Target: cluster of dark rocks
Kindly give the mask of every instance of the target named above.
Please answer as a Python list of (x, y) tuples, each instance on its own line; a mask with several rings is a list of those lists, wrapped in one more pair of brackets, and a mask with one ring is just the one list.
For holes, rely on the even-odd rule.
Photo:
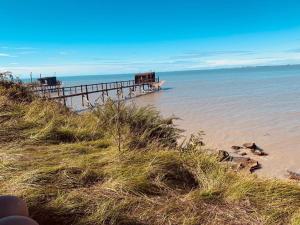
[(251, 173), (252, 173), (256, 170), (261, 168), (261, 166), (259, 162), (249, 157), (244, 157), (249, 154), (245, 151), (249, 149), (251, 153), (255, 155), (262, 156), (266, 156), (267, 154), (264, 150), (259, 147), (254, 143), (245, 143), (241, 146), (239, 146), (235, 145), (231, 147), (234, 151), (234, 153), (241, 155), (239, 156), (233, 156), (229, 154), (229, 152), (223, 150), (219, 150), (218, 155), (220, 161), (223, 162), (232, 162), (235, 166), (236, 170), (247, 170)]
[[(256, 156), (266, 156), (268, 155), (263, 149), (259, 147), (254, 143), (253, 142), (251, 143), (245, 143), (241, 146), (235, 145), (231, 147), (235, 154), (237, 154), (240, 156), (236, 156), (230, 155), (229, 151), (219, 150), (218, 155), (220, 161), (223, 162), (231, 162), (234, 166), (236, 170), (241, 170), (245, 169), (252, 173), (256, 170), (261, 168), (261, 164), (257, 161), (256, 160), (249, 157), (244, 157), (248, 155), (248, 151), (250, 150), (250, 154), (251, 153)], [(293, 180), (300, 181), (300, 173), (298, 173), (287, 170), (287, 176), (288, 178)]]
[(219, 150), (218, 155), (220, 162), (231, 162), (235, 166), (236, 170), (239, 170), (246, 169), (251, 173), (260, 168), (261, 168), (261, 165), (258, 163), (259, 162), (248, 157), (241, 157), (231, 156), (228, 152), (223, 150)]
[(300, 181), (300, 173), (298, 173), (287, 170), (288, 176), (288, 178), (293, 180)]
[(239, 152), (244, 149), (246, 150), (250, 150), (254, 155), (262, 156), (266, 156), (267, 154), (264, 150), (259, 147), (254, 143), (245, 143), (241, 146), (235, 146), (235, 145), (231, 147), (235, 152), (235, 153), (239, 153), (242, 155), (247, 155), (247, 152), (243, 151), (242, 153)]

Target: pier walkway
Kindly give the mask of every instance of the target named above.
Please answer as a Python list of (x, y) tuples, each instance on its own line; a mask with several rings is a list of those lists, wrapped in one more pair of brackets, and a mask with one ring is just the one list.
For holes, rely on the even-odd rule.
[(104, 96), (109, 96), (111, 92), (115, 91), (118, 95), (124, 97), (124, 92), (128, 98), (136, 97), (138, 92), (140, 94), (153, 92), (159, 90), (160, 86), (159, 85), (159, 78), (155, 78), (155, 82), (145, 81), (147, 82), (137, 82), (134, 80), (121, 81), (101, 83), (71, 86), (64, 87), (58, 86), (54, 87), (44, 86), (40, 86), (32, 87), (32, 92), (37, 95), (49, 99), (62, 100), (66, 106), (66, 99), (78, 96), (82, 96), (82, 105), (84, 105), (84, 98), (89, 102), (89, 95), (96, 93), (100, 93), (100, 99), (101, 97), (104, 103)]

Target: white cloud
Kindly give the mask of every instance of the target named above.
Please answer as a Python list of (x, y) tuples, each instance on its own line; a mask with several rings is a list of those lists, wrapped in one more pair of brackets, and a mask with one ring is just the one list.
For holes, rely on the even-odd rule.
[[(235, 51), (233, 52), (218, 52), (218, 54), (208, 54), (204, 56), (192, 55), (192, 57), (173, 57), (169, 56), (153, 58), (139, 59), (130, 59), (94, 58), (89, 61), (83, 61), (68, 63), (59, 62), (54, 58), (51, 62), (57, 62), (57, 64), (53, 63), (48, 65), (39, 65), (23, 66), (22, 62), (8, 64), (0, 69), (9, 70), (18, 75), (28, 76), (32, 72), (35, 74), (53, 75), (55, 72), (60, 75), (73, 75), (96, 74), (130, 73), (153, 70), (158, 71), (169, 71), (195, 69), (222, 68), (248, 66), (270, 65), (291, 64), (296, 64), (300, 63), (300, 54), (298, 53), (282, 51), (283, 52), (267, 52), (255, 53), (243, 51)], [(60, 54), (64, 54), (68, 52), (57, 52)], [(7, 56), (9, 54), (3, 53)]]
[(37, 51), (27, 50), (29, 51), (24, 51), (18, 52), (15, 54), (22, 55), (26, 55), (35, 54), (36, 52)]
[(23, 77), (28, 77), (31, 72), (34, 74), (38, 74), (42, 73), (44, 75), (52, 75), (56, 73), (60, 75), (72, 75), (91, 74), (116, 73), (120, 73), (120, 71), (125, 73), (134, 71), (135, 68), (131, 67), (127, 67), (123, 65), (118, 66), (118, 65), (114, 66), (108, 65), (62, 65), (56, 66), (52, 65), (38, 66), (26, 66), (14, 65), (10, 65), (5, 67), (0, 67), (0, 70), (9, 71), (13, 72), (14, 74), (18, 75), (22, 78)]
[(263, 63), (265, 63), (270, 60), (264, 59), (213, 59), (211, 60), (206, 60), (205, 63), (207, 66), (212, 67), (232, 66), (236, 66), (251, 65), (255, 65)]
[(6, 53), (0, 53), (0, 57), (11, 57), (11, 55)]
[(6, 52), (9, 51), (11, 53), (13, 53), (13, 55), (9, 54), (10, 53), (0, 53), (0, 56), (5, 57), (17, 57), (17, 55), (25, 55), (32, 54), (36, 53), (36, 48), (28, 47), (12, 47), (4, 46), (0, 46), (0, 49), (5, 49)]
[(36, 48), (30, 47), (16, 47), (11, 49), (20, 50), (36, 50)]
[(251, 66), (270, 65), (291, 64), (296, 64), (300, 63), (300, 55), (294, 54), (274, 54), (271, 56), (257, 56), (253, 58), (232, 58), (228, 57), (212, 59), (207, 59), (202, 62), (202, 65), (204, 65), (211, 68), (230, 67), (243, 66)]

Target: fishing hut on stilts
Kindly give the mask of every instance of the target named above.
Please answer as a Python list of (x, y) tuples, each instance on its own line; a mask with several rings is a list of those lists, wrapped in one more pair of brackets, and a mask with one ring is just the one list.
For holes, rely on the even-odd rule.
[[(58, 86), (57, 81), (53, 76), (51, 79), (47, 78), (47, 84), (56, 84), (55, 86), (51, 85), (41, 85), (32, 89), (33, 93), (39, 96), (47, 99), (51, 99), (61, 101), (64, 105), (69, 106), (66, 102), (70, 102), (72, 108), (72, 98), (80, 96), (81, 100), (81, 104), (83, 107), (87, 106), (87, 107), (91, 106), (100, 105), (104, 104), (107, 99), (110, 98), (112, 99), (116, 97), (119, 99), (124, 99), (124, 100), (149, 94), (160, 90), (161, 87), (164, 82), (160, 81), (155, 72), (150, 72), (148, 73), (140, 73), (135, 75), (134, 80), (129, 80), (109, 82), (101, 83), (87, 84), (71, 86), (61, 86), (61, 82)], [(91, 100), (91, 96), (96, 97), (94, 101)], [(39, 81), (44, 83), (44, 79)]]

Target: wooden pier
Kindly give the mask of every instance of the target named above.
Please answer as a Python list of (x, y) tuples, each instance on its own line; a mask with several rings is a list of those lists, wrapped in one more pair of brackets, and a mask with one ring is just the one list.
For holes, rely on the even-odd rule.
[(154, 92), (160, 90), (160, 83), (159, 78), (155, 78), (151, 80), (136, 81), (138, 79), (132, 80), (101, 83), (71, 86), (63, 87), (59, 86), (55, 87), (40, 86), (32, 88), (32, 92), (37, 95), (44, 98), (58, 100), (62, 101), (64, 105), (66, 105), (67, 99), (72, 97), (81, 96), (82, 106), (84, 106), (85, 101), (90, 105), (90, 98), (89, 98), (91, 94), (99, 93), (98, 99), (100, 99), (104, 104), (106, 98), (110, 96), (113, 97), (113, 91), (116, 97), (126, 99)]

